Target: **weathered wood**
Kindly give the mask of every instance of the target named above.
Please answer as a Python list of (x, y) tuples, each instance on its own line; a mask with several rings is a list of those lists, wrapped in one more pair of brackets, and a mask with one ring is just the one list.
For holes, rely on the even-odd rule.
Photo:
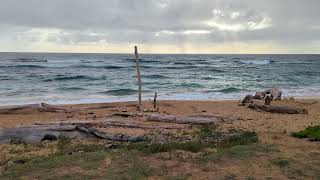
[(26, 105), (9, 106), (6, 106), (0, 107), (0, 114), (7, 114), (14, 113), (19, 110), (32, 109), (36, 109), (41, 108), (41, 105), (39, 104), (28, 104)]
[[(53, 105), (45, 103), (41, 103), (39, 104), (28, 104), (24, 105), (4, 106), (0, 107), (0, 114), (15, 114), (19, 113), (24, 114), (28, 113), (24, 111), (25, 110), (33, 110), (43, 112), (71, 112), (78, 111), (99, 109), (112, 108), (117, 107), (113, 105), (99, 105), (95, 107), (80, 107), (76, 108), (72, 107), (62, 106)], [(137, 105), (126, 105), (126, 107), (132, 107)], [(20, 112), (18, 111), (23, 111), (25, 112)]]
[(318, 103), (318, 101), (308, 102), (298, 100), (294, 100), (295, 102), (306, 105), (312, 105)]
[(76, 110), (78, 109), (67, 108), (63, 107), (59, 107), (57, 106), (44, 103), (41, 103), (40, 106), (39, 111), (50, 112), (70, 112)]
[(157, 92), (155, 92), (153, 104), (154, 106), (154, 110), (157, 110)]
[(142, 136), (130, 136), (121, 134), (117, 135), (100, 131), (90, 126), (86, 125), (78, 125), (77, 128), (79, 131), (95, 135), (96, 137), (109, 140), (120, 141), (128, 141), (133, 142), (146, 141), (146, 137)]
[(55, 126), (49, 125), (51, 126), (42, 126), (26, 127), (12, 128), (4, 129), (0, 129), (0, 144), (11, 143), (38, 143), (45, 139), (45, 137), (56, 137), (57, 139), (61, 137), (66, 137), (71, 139), (87, 137), (88, 135), (74, 129), (76, 128), (69, 126)]
[(142, 87), (141, 83), (140, 67), (139, 61), (138, 50), (137, 46), (134, 47), (135, 51), (136, 65), (137, 74), (138, 88), (138, 97), (140, 109), (141, 109), (142, 103), (142, 98), (141, 95), (142, 97), (141, 93), (142, 89), (141, 85)]
[(187, 128), (184, 126), (172, 126), (160, 125), (148, 124), (135, 123), (121, 122), (118, 121), (114, 122), (106, 122), (99, 124), (102, 125), (104, 127), (116, 127), (129, 128), (146, 129), (180, 129)]
[(124, 112), (122, 113), (113, 113), (112, 116), (116, 116), (127, 117), (142, 117), (148, 115), (144, 113), (136, 113)]
[(164, 122), (170, 123), (185, 124), (192, 124), (199, 125), (212, 124), (216, 123), (221, 122), (221, 119), (215, 118), (214, 117), (208, 118), (190, 117), (185, 117), (167, 116), (163, 116), (154, 114), (147, 117), (147, 121)]
[(12, 128), (4, 129), (0, 129), (0, 144), (13, 143), (38, 143), (44, 140), (55, 140), (64, 137), (72, 139), (79, 138), (97, 137), (99, 138), (117, 141), (143, 141), (147, 139), (142, 136), (131, 136), (120, 134), (115, 135), (115, 134), (103, 132), (100, 131), (87, 124), (67, 125), (61, 125), (49, 124), (51, 125), (46, 125), (27, 127)]
[(70, 130), (74, 130), (76, 127), (76, 125), (82, 124), (82, 125), (86, 124), (87, 125), (102, 127), (106, 128), (109, 127), (131, 128), (144, 129), (180, 129), (187, 128), (184, 126), (170, 126), (164, 125), (146, 124), (128, 121), (121, 120), (117, 120), (107, 119), (108, 120), (92, 121), (77, 121), (63, 122), (59, 122), (39, 123), (35, 123), (35, 125), (40, 126), (51, 126), (49, 125), (59, 126), (65, 128), (66, 132), (70, 127)]
[(250, 103), (249, 108), (262, 111), (274, 113), (287, 114), (308, 114), (308, 110), (307, 109), (291, 107), (283, 106), (275, 106), (269, 105), (271, 106), (265, 105), (251, 104)]

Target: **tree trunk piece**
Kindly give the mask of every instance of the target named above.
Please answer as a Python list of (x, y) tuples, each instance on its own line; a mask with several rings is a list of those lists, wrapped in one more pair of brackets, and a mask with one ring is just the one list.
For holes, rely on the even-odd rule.
[(249, 108), (257, 110), (261, 110), (262, 111), (274, 113), (287, 114), (308, 114), (308, 110), (307, 109), (291, 107), (283, 106), (275, 106), (269, 105), (271, 106), (265, 105), (250, 104), (249, 107)]
[(167, 116), (163, 116), (154, 114), (147, 117), (147, 121), (162, 122), (172, 123), (181, 124), (190, 124), (199, 125), (214, 124), (222, 121), (220, 120), (222, 119), (212, 117), (210, 118), (189, 117), (185, 117)]

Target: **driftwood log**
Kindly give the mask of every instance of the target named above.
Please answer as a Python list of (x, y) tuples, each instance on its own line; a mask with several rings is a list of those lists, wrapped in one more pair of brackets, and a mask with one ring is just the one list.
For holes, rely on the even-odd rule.
[(143, 136), (131, 136), (120, 134), (114, 134), (100, 131), (92, 126), (87, 124), (80, 124), (72, 125), (64, 124), (55, 125), (49, 124), (51, 125), (46, 125), (27, 127), (12, 128), (4, 129), (0, 129), (0, 144), (9, 143), (38, 143), (44, 140), (56, 140), (63, 137), (72, 139), (79, 138), (97, 137), (103, 139), (118, 141), (130, 141), (135, 142), (148, 140)]
[[(12, 114), (21, 113), (18, 111), (25, 110), (35, 110), (41, 112), (68, 112), (81, 111), (83, 110), (98, 109), (112, 108), (116, 107), (113, 105), (109, 105), (103, 104), (91, 107), (76, 107), (78, 108), (62, 106), (53, 105), (45, 103), (40, 103), (38, 104), (29, 104), (25, 105), (5, 106), (0, 107), (0, 114)], [(137, 105), (127, 105), (124, 107), (128, 107), (135, 106)], [(25, 114), (25, 112), (21, 112), (24, 114)]]
[(103, 139), (111, 140), (116, 141), (128, 141), (133, 142), (146, 141), (146, 138), (142, 136), (131, 136), (120, 134), (113, 134), (100, 131), (93, 127), (88, 125), (77, 125), (77, 129), (78, 131), (87, 133), (92, 134), (97, 137)]
[(214, 124), (220, 122), (221, 122), (221, 120), (220, 118), (212, 117), (208, 118), (196, 117), (183, 117), (169, 116), (165, 116), (154, 114), (153, 115), (147, 116), (147, 121), (162, 122), (172, 123), (183, 124), (192, 124), (199, 125)]
[(264, 105), (253, 104), (249, 104), (249, 108), (261, 111), (269, 112), (273, 113), (288, 114), (308, 114), (308, 110), (307, 109), (291, 107), (284, 106), (280, 106)]

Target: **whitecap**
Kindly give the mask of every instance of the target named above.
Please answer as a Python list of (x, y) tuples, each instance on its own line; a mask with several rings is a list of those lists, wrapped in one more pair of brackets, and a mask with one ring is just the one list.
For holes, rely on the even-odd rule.
[(272, 62), (268, 60), (242, 60), (244, 61), (239, 61), (240, 63), (245, 64), (262, 65), (270, 64)]

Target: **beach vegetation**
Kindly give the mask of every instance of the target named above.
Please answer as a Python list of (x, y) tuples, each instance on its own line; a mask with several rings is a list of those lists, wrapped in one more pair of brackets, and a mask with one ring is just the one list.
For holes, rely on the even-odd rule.
[(274, 145), (268, 145), (256, 143), (252, 144), (242, 145), (236, 145), (232, 147), (218, 148), (216, 152), (214, 153), (203, 153), (201, 156), (197, 157), (198, 162), (202, 162), (200, 163), (211, 161), (215, 161), (224, 158), (243, 159), (244, 159), (260, 155), (267, 153), (271, 153), (278, 152), (278, 148)]
[[(213, 127), (201, 127), (198, 132), (198, 138), (192, 141), (186, 142), (148, 143), (116, 143), (116, 149), (110, 149), (105, 145), (97, 143), (75, 143), (68, 139), (63, 138), (56, 142), (56, 150), (46, 155), (38, 155), (28, 156), (22, 159), (18, 159), (23, 163), (15, 163), (6, 166), (6, 170), (0, 175), (0, 179), (16, 179), (20, 178), (33, 179), (45, 179), (49, 177), (53, 179), (139, 179), (147, 177), (152, 177), (163, 176), (164, 170), (161, 166), (148, 163), (146, 159), (157, 156), (163, 156), (168, 152), (174, 159), (178, 161), (194, 162), (194, 160), (205, 163), (218, 157), (235, 158), (242, 158), (247, 157), (264, 152), (270, 152), (272, 148), (258, 144), (257, 134), (253, 132), (242, 132), (238, 135), (231, 138), (224, 139), (218, 144), (203, 139), (213, 138), (217, 138), (218, 135)], [(167, 177), (170, 179), (188, 179), (189, 176), (181, 175)], [(173, 154), (182, 153), (181, 156), (187, 156), (181, 159)], [(195, 154), (189, 156), (188, 153)]]
[(274, 159), (270, 162), (273, 162), (271, 163), (282, 168), (287, 167), (290, 165), (290, 161), (288, 159), (278, 158), (279, 159)]
[(307, 138), (313, 141), (320, 141), (320, 125), (316, 126), (311, 126), (306, 128), (305, 130), (297, 132), (293, 132), (291, 135), (294, 137), (301, 138)]

